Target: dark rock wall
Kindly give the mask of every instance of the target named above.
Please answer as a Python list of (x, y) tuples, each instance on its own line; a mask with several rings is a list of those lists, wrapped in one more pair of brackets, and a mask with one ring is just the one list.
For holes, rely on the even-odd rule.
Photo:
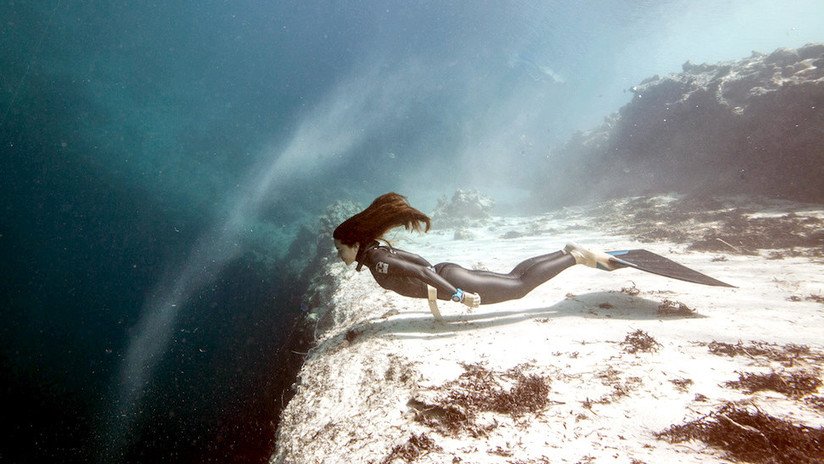
[(747, 59), (713, 65), (684, 63), (682, 72), (665, 77), (653, 77), (632, 88), (633, 100), (591, 133), (576, 135), (553, 160), (551, 176), (555, 182), (544, 181), (536, 186), (537, 197), (546, 202), (548, 197), (558, 203), (618, 195), (675, 192), (690, 194), (755, 194), (801, 201), (824, 203), (824, 45), (809, 45), (796, 50), (780, 49), (768, 55), (755, 53)]

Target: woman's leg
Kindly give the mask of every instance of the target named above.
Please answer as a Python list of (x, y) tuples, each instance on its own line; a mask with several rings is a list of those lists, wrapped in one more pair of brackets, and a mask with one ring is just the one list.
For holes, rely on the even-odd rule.
[(435, 265), (436, 272), (458, 288), (481, 295), (481, 304), (490, 304), (520, 298), (524, 296), (536, 287), (552, 278), (562, 271), (576, 264), (575, 259), (570, 255), (563, 252), (558, 252), (533, 258), (521, 263), (508, 274), (502, 274), (486, 271), (480, 271), (468, 270), (456, 264), (448, 263), (442, 263)]
[(551, 279), (564, 270), (576, 264), (576, 261), (574, 257), (561, 251), (559, 251), (549, 259), (540, 260), (535, 263), (523, 271), (519, 278), (521, 283), (522, 297), (538, 286)]
[(558, 251), (551, 253), (534, 257), (523, 261), (510, 271), (509, 275), (517, 277), (521, 276), (525, 272), (530, 268), (535, 265), (542, 262), (547, 261), (552, 261), (565, 254), (563, 251)]

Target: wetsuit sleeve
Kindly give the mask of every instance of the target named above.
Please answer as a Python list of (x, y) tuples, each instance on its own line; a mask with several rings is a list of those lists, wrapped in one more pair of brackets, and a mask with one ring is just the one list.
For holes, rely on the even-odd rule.
[[(445, 279), (436, 273), (434, 269), (421, 257), (404, 252), (404, 254), (400, 255), (396, 253), (386, 253), (380, 256), (380, 260), (388, 264), (387, 273), (416, 278), (431, 286), (436, 288), (439, 292), (448, 297), (456, 293), (457, 289)], [(422, 260), (424, 264), (408, 259), (405, 255), (412, 255)]]

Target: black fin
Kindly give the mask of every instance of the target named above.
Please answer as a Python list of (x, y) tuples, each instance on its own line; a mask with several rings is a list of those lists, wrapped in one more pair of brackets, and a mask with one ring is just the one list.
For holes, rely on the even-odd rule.
[(638, 269), (644, 271), (671, 278), (704, 285), (736, 288), (736, 287), (708, 276), (669, 259), (644, 249), (636, 249), (632, 250), (623, 250), (606, 252), (611, 255), (617, 264)]

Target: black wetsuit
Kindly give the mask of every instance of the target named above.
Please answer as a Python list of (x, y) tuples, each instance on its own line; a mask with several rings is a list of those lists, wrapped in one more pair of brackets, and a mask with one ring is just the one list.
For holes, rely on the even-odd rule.
[(360, 249), (356, 258), (358, 263), (357, 270), (361, 270), (362, 266), (367, 266), (380, 286), (406, 296), (417, 298), (428, 298), (427, 284), (437, 289), (438, 299), (449, 300), (458, 288), (466, 292), (476, 293), (480, 295), (482, 304), (491, 304), (521, 298), (538, 286), (576, 263), (573, 257), (560, 251), (527, 259), (519, 264), (508, 274), (466, 269), (454, 263), (440, 263), (433, 266), (421, 256), (374, 243)]

